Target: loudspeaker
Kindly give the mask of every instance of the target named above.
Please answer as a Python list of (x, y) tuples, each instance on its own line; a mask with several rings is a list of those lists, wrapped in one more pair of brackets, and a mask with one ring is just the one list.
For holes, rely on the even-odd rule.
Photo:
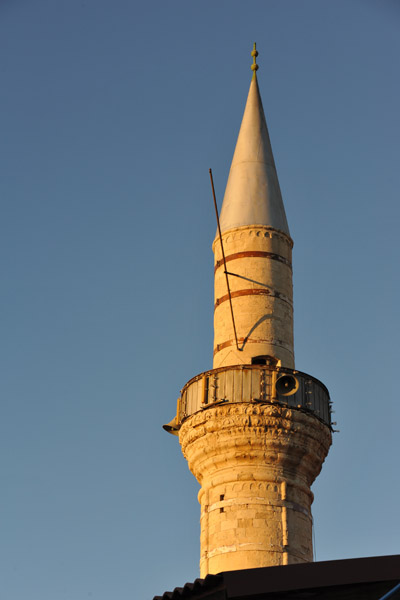
[(297, 379), (293, 375), (285, 374), (278, 378), (276, 382), (276, 391), (278, 395), (285, 396), (289, 396), (295, 394), (299, 387), (299, 383)]
[(176, 417), (169, 422), (169, 423), (162, 426), (164, 430), (173, 435), (179, 436), (179, 427), (176, 423)]

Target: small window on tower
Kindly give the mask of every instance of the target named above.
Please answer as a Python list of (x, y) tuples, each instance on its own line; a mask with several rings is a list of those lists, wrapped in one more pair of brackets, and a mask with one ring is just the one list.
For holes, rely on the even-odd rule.
[(264, 365), (274, 367), (276, 367), (278, 361), (275, 357), (268, 355), (260, 355), (258, 356), (252, 357), (251, 362), (251, 364), (256, 365)]

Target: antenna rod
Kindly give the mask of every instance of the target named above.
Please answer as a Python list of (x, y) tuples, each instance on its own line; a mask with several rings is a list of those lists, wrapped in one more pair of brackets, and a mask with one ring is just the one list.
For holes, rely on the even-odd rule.
[(216, 217), (222, 254), (227, 287), (230, 306), (231, 315), (235, 338), (236, 346), (237, 350), (240, 351), (238, 343), (237, 335), (234, 317), (233, 311), (232, 300), (227, 269), (222, 237), (219, 217), (214, 186), (212, 171), (210, 167), (209, 171), (212, 189), (213, 198)]

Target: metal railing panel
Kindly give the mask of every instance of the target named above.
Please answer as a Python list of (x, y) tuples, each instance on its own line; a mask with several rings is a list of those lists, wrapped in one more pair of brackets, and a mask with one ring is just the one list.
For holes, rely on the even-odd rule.
[[(266, 367), (258, 365), (240, 365), (231, 367), (223, 367), (200, 374), (188, 382), (184, 387), (181, 393), (180, 421), (188, 416), (217, 402), (265, 402), (286, 405), (291, 408), (299, 409), (310, 412), (331, 428), (331, 405), (328, 390), (320, 381), (304, 373), (287, 369)], [(297, 390), (287, 395), (277, 393), (273, 381), (284, 375), (288, 375), (295, 378), (298, 384)]]

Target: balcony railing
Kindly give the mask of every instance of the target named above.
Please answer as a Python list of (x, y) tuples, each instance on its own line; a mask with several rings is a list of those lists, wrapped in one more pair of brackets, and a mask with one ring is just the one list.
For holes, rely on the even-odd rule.
[(239, 365), (220, 368), (204, 372), (191, 379), (183, 388), (178, 406), (178, 422), (180, 423), (194, 413), (220, 403), (236, 403), (241, 402), (274, 403), (305, 411), (315, 416), (327, 426), (332, 428), (331, 413), (331, 404), (328, 390), (320, 381), (309, 375), (298, 371), (279, 367), (270, 367), (262, 365)]

